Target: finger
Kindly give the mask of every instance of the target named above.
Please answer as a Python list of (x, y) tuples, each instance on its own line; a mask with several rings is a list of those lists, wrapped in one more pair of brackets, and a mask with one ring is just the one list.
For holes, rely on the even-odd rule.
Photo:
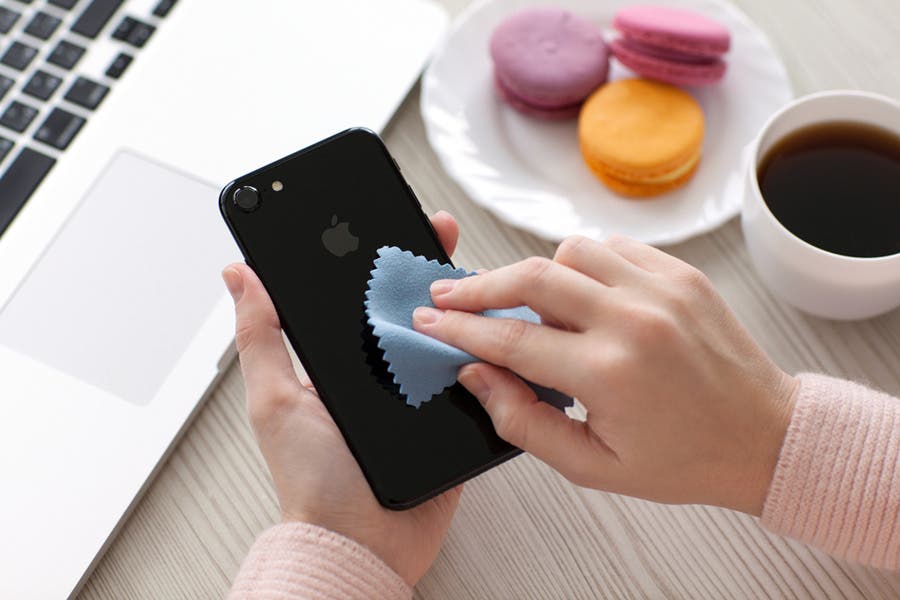
[(460, 349), (487, 362), (508, 368), (536, 383), (574, 395), (573, 383), (584, 379), (584, 373), (576, 367), (581, 361), (580, 341), (576, 334), (546, 326), (515, 319), (491, 318), (460, 311), (445, 311), (428, 307), (419, 307), (413, 313), (413, 324), (416, 330)]
[(442, 509), (448, 517), (452, 517), (455, 512), (464, 489), (464, 484), (460, 484), (442, 493), (435, 499), (443, 504)]
[(446, 253), (451, 256), (454, 252), (458, 241), (459, 233), (459, 227), (457, 222), (454, 217), (445, 211), (440, 210), (429, 219)]
[(288, 351), (295, 374), (302, 386), (314, 392), (315, 392), (315, 388), (307, 372), (295, 352), (291, 348), (289, 340), (283, 335), (283, 340)]
[(614, 235), (605, 240), (603, 244), (611, 250), (637, 266), (647, 271), (656, 273), (668, 271), (674, 268), (679, 268), (683, 263), (678, 259), (656, 248), (624, 236)]
[(408, 512), (415, 517), (417, 521), (431, 525), (443, 524), (443, 530), (448, 526), (454, 515), (460, 500), (463, 490), (464, 484), (459, 484), (425, 503), (419, 505), (413, 508)]
[[(227, 267), (221, 274), (235, 302), (236, 318), (236, 343), (240, 358), (241, 367), (247, 389), (248, 403), (263, 402), (268, 398), (275, 396), (281, 397), (294, 393), (294, 390), (301, 387), (295, 375), (289, 354), (283, 340), (279, 320), (268, 294), (256, 275), (247, 265), (237, 263)], [(252, 415), (254, 406), (250, 406)]]
[(482, 363), (466, 365), (460, 370), (459, 380), (478, 400), (489, 414), (497, 434), (506, 441), (535, 456), (575, 483), (585, 486), (594, 483), (607, 471), (612, 470), (618, 460), (615, 454), (596, 436), (586, 423), (574, 420), (548, 404), (538, 400), (534, 391), (510, 371)]
[(525, 304), (543, 317), (576, 329), (591, 322), (593, 316), (600, 311), (606, 289), (601, 284), (574, 270), (542, 257), (534, 257), (477, 276), (454, 280), (438, 280), (431, 285), (432, 298), (436, 306), (445, 309), (479, 312), (487, 309), (510, 308)]
[(601, 243), (582, 236), (572, 236), (564, 240), (558, 247), (554, 256), (554, 261), (577, 271), (606, 285), (613, 286), (621, 285), (641, 276), (645, 271), (608, 247)]

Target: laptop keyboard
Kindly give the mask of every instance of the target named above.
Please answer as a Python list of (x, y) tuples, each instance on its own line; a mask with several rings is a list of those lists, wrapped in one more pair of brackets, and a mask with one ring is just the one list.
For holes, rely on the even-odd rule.
[[(150, 40), (160, 22), (174, 7), (176, 0), (158, 0), (153, 2), (149, 14), (129, 14), (129, 10), (121, 10), (126, 0), (0, 0), (0, 236), (3, 233), (55, 164), (129, 67), (136, 54)], [(87, 55), (95, 65), (99, 61), (105, 66), (92, 74), (79, 72), (79, 66)]]

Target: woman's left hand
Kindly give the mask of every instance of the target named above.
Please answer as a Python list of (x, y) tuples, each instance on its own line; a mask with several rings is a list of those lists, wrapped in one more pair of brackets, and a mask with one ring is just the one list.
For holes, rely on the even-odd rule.
[[(284, 343), (278, 317), (269, 296), (255, 273), (245, 264), (232, 264), (223, 271), (223, 277), (236, 305), (236, 341), (246, 388), (247, 408), (253, 430), (273, 478), (284, 521), (302, 521), (332, 530), (365, 545), (400, 575), (409, 585), (414, 586), (435, 559), (455, 511), (462, 490), (460, 486), (408, 511), (399, 512), (385, 509), (378, 503), (343, 438), (306, 375), (297, 376)], [(448, 213), (440, 211), (430, 219), (447, 253), (453, 253), (458, 236), (458, 224)]]

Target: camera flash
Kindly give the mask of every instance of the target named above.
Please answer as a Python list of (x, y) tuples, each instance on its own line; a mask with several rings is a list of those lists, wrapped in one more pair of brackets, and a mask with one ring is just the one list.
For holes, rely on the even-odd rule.
[(276, 180), (272, 182), (271, 186), (273, 191), (278, 192), (279, 192), (283, 189), (283, 185), (281, 181), (280, 180)]

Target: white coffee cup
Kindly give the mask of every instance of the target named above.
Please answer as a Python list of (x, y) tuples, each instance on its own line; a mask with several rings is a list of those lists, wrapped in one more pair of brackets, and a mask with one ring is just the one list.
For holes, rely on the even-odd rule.
[(751, 258), (761, 278), (771, 291), (799, 309), (820, 317), (845, 320), (869, 318), (900, 306), (900, 253), (872, 258), (844, 256), (818, 248), (797, 237), (776, 219), (764, 200), (760, 190), (757, 174), (758, 167), (769, 149), (785, 136), (802, 127), (828, 121), (852, 121), (875, 125), (900, 135), (900, 102), (880, 95), (857, 91), (827, 91), (797, 99), (776, 112), (763, 127), (761, 133), (749, 147), (742, 215), (742, 227)]

